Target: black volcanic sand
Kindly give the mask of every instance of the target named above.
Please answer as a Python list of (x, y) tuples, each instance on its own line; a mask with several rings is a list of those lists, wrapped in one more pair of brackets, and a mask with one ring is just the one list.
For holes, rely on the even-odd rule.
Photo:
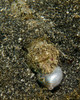
[[(80, 1), (78, 0), (33, 0), (26, 0), (26, 4), (28, 4), (30, 9), (32, 10), (32, 15), (34, 16), (31, 20), (31, 17), (27, 19), (22, 19), (22, 17), (14, 17), (10, 10), (10, 7), (13, 0), (9, 0), (3, 1), (0, 0), (0, 100), (54, 100), (80, 100), (80, 49)], [(41, 37), (45, 34), (47, 34), (47, 36), (51, 38), (50, 39), (62, 53), (60, 55), (60, 60), (59, 65), (62, 68), (64, 76), (62, 81), (60, 85), (53, 90), (51, 91), (47, 90), (37, 83), (36, 75), (28, 68), (27, 61), (25, 58), (26, 53), (27, 55), (27, 50), (25, 50), (25, 46), (35, 38), (40, 37)]]

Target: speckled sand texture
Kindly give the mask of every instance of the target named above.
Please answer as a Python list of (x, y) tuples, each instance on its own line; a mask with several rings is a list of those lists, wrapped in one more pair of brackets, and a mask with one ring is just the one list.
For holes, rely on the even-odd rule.
[[(25, 11), (20, 9), (24, 8), (23, 9), (25, 8), (18, 4), (18, 8), (20, 12), (18, 16), (14, 16), (12, 9), (11, 11), (11, 6), (14, 0), (0, 0), (0, 100), (80, 100), (80, 49), (80, 1), (78, 0), (25, 0), (21, 0), (26, 3), (25, 4), (28, 11), (28, 12), (31, 11), (31, 13), (26, 13), (22, 12)], [(25, 49), (25, 45), (29, 44), (34, 39), (38, 37), (43, 37), (44, 35), (45, 34), (49, 37), (51, 42), (54, 43), (61, 53), (60, 56), (59, 66), (62, 68), (64, 76), (62, 81), (60, 85), (53, 90), (51, 91), (47, 90), (37, 83), (36, 79), (36, 75), (30, 70), (27, 63), (27, 59), (25, 59), (25, 55), (27, 54), (27, 50)], [(15, 0), (16, 2), (17, 4), (17, 0)]]

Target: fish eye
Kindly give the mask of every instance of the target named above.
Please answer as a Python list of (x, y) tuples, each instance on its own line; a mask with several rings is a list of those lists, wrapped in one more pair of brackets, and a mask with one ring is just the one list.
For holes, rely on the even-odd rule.
[(40, 80), (41, 82), (45, 82), (45, 78), (43, 76)]

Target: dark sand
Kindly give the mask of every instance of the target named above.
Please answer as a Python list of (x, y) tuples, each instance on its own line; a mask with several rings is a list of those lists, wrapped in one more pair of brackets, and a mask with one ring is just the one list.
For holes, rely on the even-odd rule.
[[(80, 1), (78, 0), (36, 0), (32, 2), (34, 0), (26, 0), (26, 2), (29, 6), (29, 10), (31, 8), (33, 17), (32, 18), (28, 16), (28, 19), (24, 19), (23, 20), (21, 16), (17, 17), (14, 17), (10, 10), (11, 4), (13, 0), (0, 0), (0, 100), (80, 100), (80, 49)], [(25, 56), (27, 53), (26, 49), (25, 51), (25, 46), (33, 39), (37, 37), (41, 37), (45, 34), (50, 37), (50, 39), (62, 53), (60, 55), (60, 61), (59, 65), (62, 68), (64, 76), (62, 81), (60, 85), (54, 89), (55, 90), (50, 91), (40, 86), (39, 85), (36, 80), (36, 76), (28, 67), (27, 62), (25, 58)]]

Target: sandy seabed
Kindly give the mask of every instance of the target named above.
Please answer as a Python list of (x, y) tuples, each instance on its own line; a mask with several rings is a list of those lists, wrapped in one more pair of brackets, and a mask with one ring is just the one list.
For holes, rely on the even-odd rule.
[[(20, 0), (19, 4), (17, 0), (15, 0), (15, 2), (12, 0), (4, 0), (2, 1), (0, 0), (0, 100), (51, 100), (80, 100), (80, 7), (80, 1), (78, 0), (29, 0), (23, 1), (25, 0)], [(62, 68), (64, 76), (62, 81), (60, 85), (53, 90), (51, 91), (48, 90), (37, 83), (36, 75), (30, 70), (27, 64), (27, 60), (25, 58), (25, 54), (26, 56), (27, 52), (24, 47), (34, 39), (38, 37), (43, 37), (44, 35), (45, 34), (49, 37), (51, 42), (55, 44), (58, 49), (62, 52), (60, 56), (59, 66)], [(11, 5), (14, 3), (15, 7)], [(23, 3), (24, 4), (26, 8), (23, 7)], [(14, 9), (11, 8), (14, 7)]]

